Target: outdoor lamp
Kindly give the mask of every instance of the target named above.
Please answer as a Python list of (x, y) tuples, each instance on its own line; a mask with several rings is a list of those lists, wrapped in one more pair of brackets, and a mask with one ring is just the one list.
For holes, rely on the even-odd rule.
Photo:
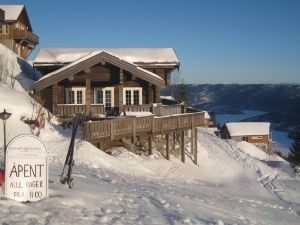
[(6, 152), (6, 120), (9, 119), (12, 114), (13, 113), (10, 113), (6, 112), (5, 108), (4, 111), (0, 113), (0, 119), (4, 120), (3, 121), (3, 125), (4, 137), (4, 168), (5, 168)]

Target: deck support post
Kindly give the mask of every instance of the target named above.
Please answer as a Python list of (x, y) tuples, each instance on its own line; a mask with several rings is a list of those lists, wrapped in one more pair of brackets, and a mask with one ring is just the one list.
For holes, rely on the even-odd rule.
[(194, 150), (194, 164), (197, 165), (198, 165), (197, 159), (198, 149), (198, 138), (197, 140), (198, 136), (197, 133), (197, 128), (195, 128), (194, 131), (194, 141), (195, 143), (194, 148), (193, 152)]
[(169, 160), (170, 160), (170, 140), (168, 132), (165, 136), (166, 136), (166, 159)]
[(181, 133), (181, 160), (184, 164), (185, 162), (185, 133), (183, 130)]
[(172, 139), (173, 143), (173, 147), (175, 153), (176, 151), (176, 135), (174, 131), (173, 136), (173, 141)]
[(149, 137), (148, 138), (148, 154), (151, 155), (153, 154), (152, 147), (152, 136), (151, 136)]
[(191, 152), (191, 155), (194, 155), (195, 141), (195, 137), (194, 133), (195, 131), (192, 127), (191, 132), (191, 150), (190, 148)]

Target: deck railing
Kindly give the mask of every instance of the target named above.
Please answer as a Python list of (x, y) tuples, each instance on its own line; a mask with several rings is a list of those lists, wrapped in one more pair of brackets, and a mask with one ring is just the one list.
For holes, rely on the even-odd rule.
[(80, 113), (87, 114), (97, 115), (98, 114), (104, 114), (104, 106), (102, 105), (98, 105), (94, 104), (90, 106), (90, 108), (87, 107), (87, 105), (68, 104), (67, 104), (58, 104), (57, 107), (57, 115), (60, 116), (69, 116)]
[(147, 104), (145, 105), (128, 105), (124, 106), (125, 113), (126, 112), (152, 112), (154, 115), (159, 116), (165, 116), (169, 115), (185, 113), (185, 109), (184, 105), (179, 104), (177, 105), (171, 105), (153, 104)]
[(86, 105), (82, 105), (68, 104), (58, 104), (57, 107), (57, 112), (56, 114), (60, 116), (68, 116), (80, 113), (86, 113)]
[(39, 42), (39, 37), (33, 33), (27, 30), (20, 30), (14, 27), (9, 25), (9, 28), (7, 33), (4, 33), (4, 32), (0, 34), (0, 39), (23, 39), (28, 41), (34, 44), (38, 44)]
[(200, 112), (201, 113), (190, 113), (179, 115), (160, 117), (149, 116), (141, 117), (119, 118), (114, 119), (110, 120), (98, 121), (90, 121), (85, 123), (84, 128), (84, 139), (88, 141), (103, 139), (118, 140), (118, 139), (134, 137), (147, 134), (161, 134), (175, 132), (175, 131), (191, 129), (196, 127), (204, 125), (204, 113)]
[[(156, 116), (165, 116), (185, 113), (185, 109), (184, 105), (172, 105), (152, 104), (149, 104), (145, 105), (128, 105), (124, 106), (125, 113), (126, 112), (150, 112), (154, 114)], [(88, 107), (87, 105), (65, 104), (58, 104), (57, 107), (57, 115), (60, 116), (71, 116), (74, 114), (80, 113), (96, 115), (102, 114), (103, 116), (105, 113), (105, 108), (103, 105), (93, 104)]]

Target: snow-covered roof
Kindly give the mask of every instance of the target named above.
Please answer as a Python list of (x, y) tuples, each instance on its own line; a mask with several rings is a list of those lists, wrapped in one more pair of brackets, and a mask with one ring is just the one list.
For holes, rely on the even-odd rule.
[(226, 123), (226, 126), (229, 132), (230, 136), (238, 136), (257, 135), (268, 135), (270, 132), (270, 123), (266, 122), (229, 122), (231, 123)]
[(171, 48), (41, 48), (36, 57), (34, 61), (35, 65), (40, 64), (65, 64), (73, 62), (95, 51), (102, 51), (109, 52), (114, 55), (125, 60), (138, 65), (143, 64), (167, 65), (174, 66), (179, 66), (179, 61), (174, 50)]
[[(131, 71), (133, 66), (135, 72), (138, 71), (138, 73), (133, 73), (137, 75), (141, 74), (145, 80), (151, 81), (155, 81), (157, 85), (162, 85), (163, 83), (163, 79), (159, 76), (158, 75), (147, 70), (143, 69), (132, 63), (128, 61), (118, 57), (111, 53), (106, 51), (94, 51), (86, 55), (67, 65), (44, 76), (37, 81), (35, 87), (39, 89), (39, 86), (46, 87), (52, 84), (51, 82), (47, 82), (47, 80), (51, 77), (56, 77), (58, 76), (69, 69), (69, 68), (73, 68), (80, 64), (80, 63), (90, 59), (93, 57), (102, 57), (103, 61), (109, 60), (108, 56), (113, 58), (113, 60), (117, 60), (118, 62), (125, 63), (125, 66), (131, 66)], [(55, 80), (52, 79), (52, 82), (59, 80), (65, 79), (64, 75), (60, 78)], [(74, 75), (69, 72), (65, 75), (69, 76)], [(79, 71), (82, 70), (81, 66), (79, 70)]]
[(5, 11), (5, 20), (12, 21), (13, 21), (17, 20), (22, 11), (24, 7), (24, 5), (1, 5), (0, 3), (0, 8)]
[(204, 112), (204, 118), (207, 119), (211, 119), (211, 118), (208, 112), (206, 111), (201, 111)]
[[(87, 55), (63, 67), (48, 74), (44, 76), (40, 79), (38, 80), (40, 81), (47, 78), (51, 76), (67, 69), (73, 66), (90, 58), (103, 52), (104, 53), (106, 53), (112, 55), (116, 57), (116, 56), (111, 53), (104, 51), (93, 51)], [(119, 58), (119, 59), (127, 62), (128, 63), (137, 67), (137, 69), (138, 69), (160, 80), (162, 80), (162, 78), (156, 74), (153, 73), (149, 71), (136, 66), (135, 64), (132, 63), (125, 60)]]

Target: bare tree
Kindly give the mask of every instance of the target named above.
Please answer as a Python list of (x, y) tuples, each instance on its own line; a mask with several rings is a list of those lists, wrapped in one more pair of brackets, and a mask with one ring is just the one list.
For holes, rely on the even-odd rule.
[(4, 57), (4, 55), (0, 55), (0, 82), (2, 83), (6, 83), (7, 81), (8, 72), (7, 63), (7, 58)]
[(15, 66), (13, 62), (11, 62), (10, 65), (11, 68), (9, 72), (10, 83), (10, 87), (13, 89), (15, 85), (16, 79), (14, 75), (16, 74), (14, 74), (15, 72)]
[(172, 75), (172, 79), (171, 92), (171, 96), (175, 98), (177, 96), (175, 96), (177, 92), (178, 85), (183, 82), (183, 79), (181, 77), (182, 72), (178, 70), (176, 70)]

